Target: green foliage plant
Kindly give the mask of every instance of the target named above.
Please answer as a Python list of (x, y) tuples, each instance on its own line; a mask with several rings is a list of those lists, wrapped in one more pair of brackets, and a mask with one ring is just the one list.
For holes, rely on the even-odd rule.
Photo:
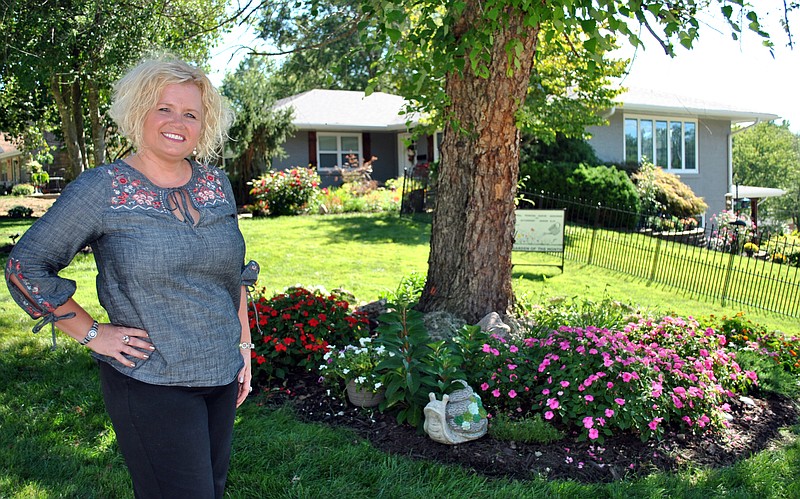
[(424, 274), (417, 272), (412, 272), (403, 276), (395, 290), (381, 293), (380, 298), (385, 299), (389, 302), (407, 307), (418, 302), (420, 296), (425, 285), (426, 277)]
[(318, 194), (320, 179), (314, 168), (301, 168), (297, 167), (292, 169), (269, 172), (252, 181), (252, 188), (250, 192), (254, 199), (255, 208), (251, 210), (255, 214), (263, 214), (271, 216), (296, 215), (306, 212)]
[(491, 424), (488, 432), (497, 440), (532, 443), (541, 443), (545, 444), (562, 440), (565, 436), (564, 432), (554, 427), (551, 423), (544, 420), (541, 415), (537, 413), (530, 417), (513, 419), (507, 415), (501, 413), (491, 418)]
[(19, 184), (15, 184), (12, 188), (11, 193), (14, 196), (28, 196), (34, 194), (34, 187), (30, 184), (24, 183)]
[(269, 298), (263, 295), (254, 300), (254, 309), (248, 311), (252, 338), (255, 348), (251, 351), (254, 375), (261, 376), (267, 380), (274, 378), (284, 379), (293, 369), (297, 368), (314, 373), (323, 362), (324, 355), (334, 347), (330, 345), (345, 345), (355, 342), (360, 338), (369, 335), (369, 321), (365, 314), (351, 311), (352, 296), (340, 290), (329, 292), (319, 288), (292, 287)]
[(464, 359), (444, 341), (432, 342), (424, 325), (422, 313), (402, 305), (396, 306), (392, 305), (393, 310), (381, 316), (379, 320), (377, 343), (385, 347), (388, 357), (378, 364), (377, 369), (383, 372), (383, 383), (386, 389), (386, 400), (379, 405), (381, 411), (395, 410), (398, 423), (406, 423), (419, 429), (424, 419), (423, 410), (429, 401), (429, 394), (433, 393), (439, 398), (453, 389), (462, 386), (456, 380), (465, 379), (466, 374), (460, 369)]
[(21, 205), (17, 205), (8, 210), (8, 216), (11, 218), (28, 218), (32, 217), (33, 211), (30, 207), (23, 206)]

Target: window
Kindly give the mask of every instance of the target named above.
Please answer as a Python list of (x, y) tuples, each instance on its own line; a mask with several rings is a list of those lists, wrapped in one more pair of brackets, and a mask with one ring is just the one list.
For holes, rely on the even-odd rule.
[(697, 121), (635, 117), (626, 116), (624, 122), (625, 162), (640, 162), (646, 159), (667, 170), (697, 171)]
[(350, 165), (354, 161), (356, 166), (360, 166), (362, 161), (361, 146), (361, 134), (332, 134), (318, 133), (318, 169), (326, 169), (339, 168)]

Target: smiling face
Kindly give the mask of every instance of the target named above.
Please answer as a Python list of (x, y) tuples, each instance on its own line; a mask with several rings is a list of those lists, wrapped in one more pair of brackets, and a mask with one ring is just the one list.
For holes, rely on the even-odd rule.
[(140, 152), (149, 156), (153, 155), (163, 161), (179, 161), (191, 155), (198, 143), (203, 125), (202, 97), (200, 88), (193, 83), (169, 84), (164, 88), (158, 101), (148, 112), (144, 120), (142, 142), (139, 146)]

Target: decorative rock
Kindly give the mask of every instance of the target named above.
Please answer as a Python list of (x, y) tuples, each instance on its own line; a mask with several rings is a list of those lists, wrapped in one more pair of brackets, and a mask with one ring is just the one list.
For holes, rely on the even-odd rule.
[(740, 396), (739, 399), (741, 402), (752, 407), (755, 407), (756, 405), (755, 401), (751, 398), (744, 396)]
[(482, 331), (497, 335), (502, 338), (507, 338), (511, 331), (511, 327), (503, 322), (499, 314), (495, 312), (491, 312), (482, 318), (478, 323)]
[(429, 393), (429, 402), (424, 409), (425, 419), (423, 427), (431, 439), (440, 443), (452, 445), (477, 439), (486, 434), (488, 427), (487, 417), (480, 398), (463, 380), (458, 380), (466, 387), (444, 396), (442, 400), (437, 400), (434, 393)]
[(443, 340), (450, 340), (467, 322), (459, 317), (444, 311), (436, 311), (424, 314), (423, 321), (425, 326), (432, 340), (436, 341)]

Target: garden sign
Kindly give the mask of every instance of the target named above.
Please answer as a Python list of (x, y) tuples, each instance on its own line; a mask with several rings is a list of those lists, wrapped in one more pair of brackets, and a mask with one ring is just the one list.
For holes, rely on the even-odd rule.
[(562, 258), (559, 267), (563, 272), (564, 256), (565, 210), (516, 210), (515, 239), (512, 251), (531, 252), (560, 253)]

